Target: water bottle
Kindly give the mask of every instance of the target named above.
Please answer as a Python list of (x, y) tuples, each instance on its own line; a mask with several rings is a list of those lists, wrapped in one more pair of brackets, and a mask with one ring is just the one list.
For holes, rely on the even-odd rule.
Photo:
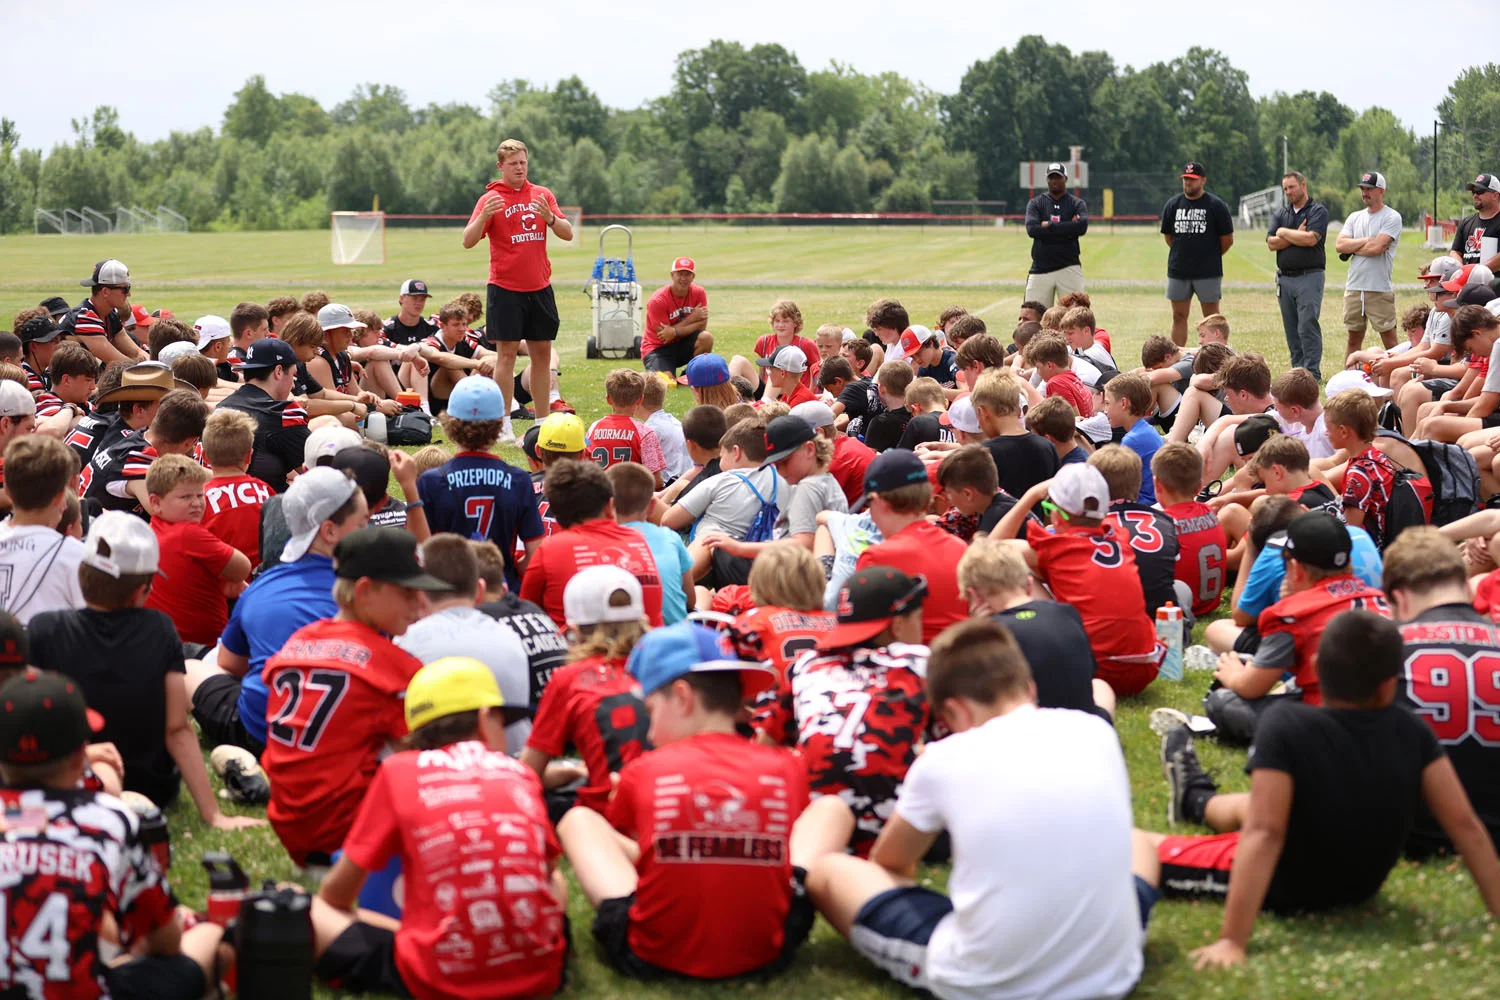
[(372, 408), (367, 414), (365, 431), (365, 435), (368, 439), (382, 444), (387, 442), (387, 419), (384, 413)]
[(149, 812), (141, 815), (139, 825), (139, 840), (156, 859), (164, 876), (171, 868), (171, 848), (168, 821), (159, 808), (153, 807)]
[(209, 877), (209, 891), (207, 897), (207, 920), (225, 927), (238, 914), (241, 903), (248, 889), (249, 879), (232, 856), (223, 851), (210, 851), (202, 854), (201, 863)]
[(314, 935), (310, 911), (312, 896), (292, 889), (278, 889), (268, 880), (262, 891), (246, 896), (240, 904), (234, 935), (238, 976), (236, 996), (244, 1000), (311, 1000), (314, 962)]
[(1156, 631), (1158, 640), (1166, 646), (1166, 654), (1159, 669), (1158, 676), (1174, 681), (1182, 681), (1184, 670), (1183, 629), (1182, 609), (1167, 601), (1156, 611)]

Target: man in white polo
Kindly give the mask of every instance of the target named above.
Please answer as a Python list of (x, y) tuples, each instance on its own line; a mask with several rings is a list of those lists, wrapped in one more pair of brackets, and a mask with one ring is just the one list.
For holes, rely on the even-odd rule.
[(1349, 264), (1344, 296), (1344, 321), (1347, 332), (1346, 357), (1361, 348), (1368, 328), (1372, 325), (1386, 348), (1395, 346), (1398, 333), (1392, 272), (1402, 226), (1401, 215), (1384, 203), (1386, 180), (1380, 172), (1370, 171), (1362, 174), (1359, 185), (1365, 208), (1348, 216), (1336, 241), (1336, 252)]

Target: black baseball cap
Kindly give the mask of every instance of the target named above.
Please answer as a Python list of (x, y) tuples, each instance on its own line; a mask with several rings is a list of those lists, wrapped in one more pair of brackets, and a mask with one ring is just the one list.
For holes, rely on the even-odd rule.
[(349, 472), (371, 507), (386, 495), (390, 476), (390, 463), (388, 458), (371, 448), (360, 445), (340, 449), (326, 464), (333, 468)]
[(23, 344), (34, 343), (48, 343), (54, 341), (62, 332), (61, 328), (54, 322), (50, 316), (35, 316), (24, 322), (16, 332)]
[(1304, 564), (1327, 570), (1341, 570), (1349, 567), (1352, 548), (1352, 540), (1346, 527), (1333, 514), (1317, 511), (1303, 514), (1291, 522), (1286, 531), (1286, 541), (1282, 553), (1284, 559), (1294, 559)]
[(72, 311), (66, 299), (60, 296), (52, 296), (39, 303), (40, 307), (46, 310), (53, 319)]
[(103, 726), (103, 718), (88, 709), (81, 690), (72, 680), (60, 674), (29, 667), (0, 686), (0, 761), (20, 765), (46, 764), (63, 759), (79, 750)]
[(1180, 176), (1183, 177), (1189, 177), (1206, 178), (1207, 174), (1206, 168), (1200, 163), (1195, 161), (1190, 161), (1185, 166)]
[(856, 513), (863, 509), (873, 495), (910, 485), (930, 481), (926, 467), (913, 451), (908, 449), (892, 448), (876, 456), (867, 468), (864, 481), (864, 493), (850, 510)]
[(237, 370), (242, 371), (276, 368), (280, 366), (295, 367), (298, 360), (292, 347), (279, 339), (268, 337), (253, 342), (246, 351), (244, 360), (233, 367)]
[(764, 434), (767, 456), (760, 466), (762, 468), (788, 458), (804, 444), (815, 439), (816, 432), (809, 422), (799, 416), (784, 415), (772, 419), (766, 427)]
[(1498, 296), (1488, 284), (1478, 284), (1465, 287), (1457, 294), (1456, 301), (1458, 305), (1478, 305), (1482, 306), (1487, 304)]
[(888, 627), (894, 617), (921, 605), (928, 592), (926, 580), (922, 575), (910, 576), (890, 566), (872, 566), (851, 576), (839, 590), (836, 610), (838, 624), (834, 629), (822, 635), (817, 642), (818, 649), (837, 649), (856, 645), (872, 638)]
[(0, 669), (18, 669), (26, 666), (29, 659), (29, 644), (26, 628), (10, 613), (0, 610)]
[(533, 461), (540, 462), (537, 447), (540, 431), (541, 421), (532, 424), (523, 435), (520, 446), (527, 457)]
[(1272, 436), (1281, 430), (1279, 422), (1275, 416), (1267, 413), (1250, 415), (1235, 427), (1234, 440), (1237, 456), (1244, 457), (1254, 454)]
[(344, 537), (336, 546), (334, 556), (336, 577), (347, 579), (368, 578), (412, 589), (436, 592), (452, 592), (451, 585), (425, 572), (415, 537), (407, 530), (391, 527), (366, 527)]

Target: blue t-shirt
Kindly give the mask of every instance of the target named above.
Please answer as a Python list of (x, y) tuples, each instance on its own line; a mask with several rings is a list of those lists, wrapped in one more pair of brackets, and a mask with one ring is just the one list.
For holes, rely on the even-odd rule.
[(1081, 446), (1075, 446), (1072, 450), (1060, 457), (1060, 466), (1071, 464), (1086, 464), (1090, 454)]
[(662, 616), (664, 624), (669, 625), (686, 620), (687, 614), (686, 596), (682, 584), (682, 576), (692, 569), (693, 562), (679, 534), (662, 526), (643, 521), (624, 523), (624, 527), (636, 530), (644, 536), (657, 566), (662, 592)]
[(1157, 431), (1148, 420), (1140, 419), (1126, 433), (1119, 443), (1140, 455), (1142, 463), (1142, 484), (1137, 500), (1140, 504), (1155, 505), (1154, 481), (1150, 469), (1152, 457), (1162, 444), (1162, 439)]
[[(1278, 532), (1269, 538), (1265, 547), (1258, 555), (1251, 569), (1237, 605), (1238, 610), (1257, 619), (1263, 610), (1280, 600), (1280, 593), (1285, 574), (1285, 565), (1282, 554), (1286, 533)], [(1367, 585), (1379, 589), (1382, 585), (1383, 564), (1378, 548), (1365, 529), (1346, 526), (1353, 543), (1351, 554), (1354, 574)]]
[(258, 577), (238, 600), (220, 640), (226, 650), (249, 660), (249, 670), (242, 680), (237, 704), (241, 722), (247, 732), (261, 742), (266, 741), (268, 692), (261, 675), (267, 659), (279, 652), (293, 633), (307, 624), (336, 615), (339, 609), (331, 594), (336, 580), (331, 557), (310, 553), (291, 563), (280, 563)]
[(946, 387), (956, 387), (957, 377), (956, 352), (949, 350), (943, 350), (937, 364), (918, 368), (917, 377), (931, 377)]
[(477, 541), (491, 540), (498, 546), (504, 557), (506, 585), (512, 592), (519, 591), (519, 579), (514, 556), (517, 538), (526, 541), (542, 537), (544, 531), (530, 474), (491, 454), (475, 452), (460, 452), (442, 466), (423, 473), (418, 480), (419, 497), (423, 502), (432, 533), (449, 532)]

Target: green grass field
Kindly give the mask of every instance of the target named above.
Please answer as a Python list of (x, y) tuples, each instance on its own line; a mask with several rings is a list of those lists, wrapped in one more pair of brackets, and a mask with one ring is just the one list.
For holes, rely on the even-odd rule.
[[(634, 253), (648, 295), (676, 254), (694, 255), (710, 297), (711, 327), (722, 353), (747, 353), (776, 298), (791, 297), (800, 305), (809, 331), (825, 321), (860, 327), (867, 303), (888, 294), (901, 299), (917, 322), (931, 323), (941, 308), (956, 303), (982, 314), (995, 332), (1008, 333), (1021, 299), (1029, 245), (1018, 229), (879, 229), (675, 227), (640, 231)], [(1376, 902), (1327, 917), (1259, 920), (1246, 972), (1193, 974), (1187, 953), (1217, 936), (1221, 906), (1162, 902), (1154, 914), (1146, 948), (1146, 970), (1136, 997), (1482, 997), (1494, 995), (1490, 974), (1497, 931), (1461, 863), (1400, 864)], [(237, 302), (324, 288), (339, 302), (393, 313), (399, 281), (420, 276), (438, 293), (434, 303), (484, 284), (484, 250), (462, 251), (456, 231), (391, 230), (385, 266), (339, 268), (330, 264), (327, 232), (0, 239), (0, 314), (8, 316), (52, 293), (81, 298), (77, 283), (98, 259), (115, 255), (130, 264), (138, 301), (150, 308), (167, 307), (188, 321), (205, 312), (227, 314)], [(771, 983), (638, 985), (618, 978), (601, 963), (587, 933), (592, 911), (577, 894), (570, 908), (576, 934), (569, 995), (583, 997), (769, 996), (848, 1000), (909, 995), (868, 968), (821, 920), (791, 970)], [(1166, 252), (1156, 232), (1098, 227), (1086, 240), (1084, 263), (1100, 324), (1113, 333), (1116, 358), (1124, 365), (1135, 363), (1144, 337), (1168, 331), (1170, 313), (1161, 291)], [(588, 227), (581, 247), (553, 247), (554, 280), (562, 318), (563, 393), (588, 421), (603, 414), (602, 378), (621, 362), (583, 360), (590, 315), (581, 289), (596, 252), (597, 230)], [(1272, 281), (1273, 261), (1258, 234), (1244, 234), (1226, 262), (1225, 311), (1238, 347), (1264, 352), (1274, 369), (1287, 363)], [(1207, 683), (1191, 677), (1182, 684), (1159, 681), (1141, 697), (1122, 703), (1118, 724), (1131, 775), (1137, 824), (1148, 829), (1164, 829), (1166, 789), (1146, 715), (1159, 704), (1194, 710)], [(255, 879), (294, 877), (290, 862), (269, 830), (230, 835), (204, 829), (190, 805), (179, 804), (171, 814), (175, 856), (171, 880), (185, 902), (201, 907), (207, 886), (196, 859), (209, 847), (231, 850)], [(1207, 742), (1199, 749), (1228, 790), (1245, 790), (1244, 754)], [(1338, 294), (1343, 267), (1333, 262), (1323, 324), (1333, 354), (1342, 342)], [(1409, 232), (1398, 254), (1396, 274), (1408, 280), (1427, 257)], [(692, 401), (686, 390), (669, 394), (668, 407), (680, 414)], [(1399, 295), (1400, 308), (1420, 302), (1419, 291)], [(940, 887), (947, 872), (934, 869), (927, 877)], [(997, 769), (1025, 763), (996, 761)]]

